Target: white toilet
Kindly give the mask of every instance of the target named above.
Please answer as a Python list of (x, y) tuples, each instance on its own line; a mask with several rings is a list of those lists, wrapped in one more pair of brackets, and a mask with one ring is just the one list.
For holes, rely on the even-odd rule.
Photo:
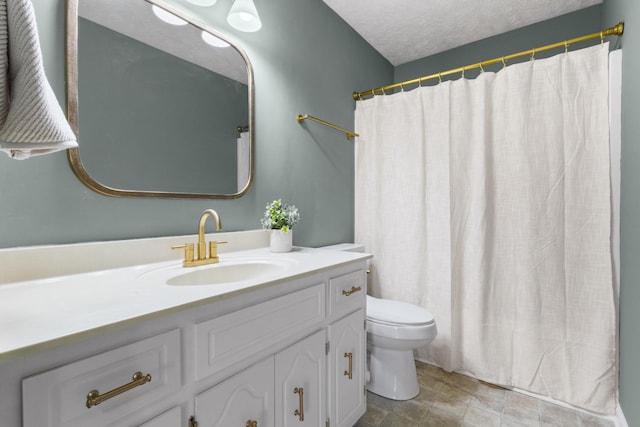
[(426, 309), (404, 302), (375, 298), (367, 295), (366, 323), (367, 327), (367, 346), (369, 354), (369, 362), (370, 380), (366, 387), (373, 393), (395, 400), (406, 400), (417, 396), (420, 390), (417, 378), (413, 350), (431, 342), (437, 336), (437, 328), (433, 316)]
[[(367, 390), (384, 397), (396, 400), (408, 400), (418, 395), (420, 388), (418, 383), (413, 354), (413, 350), (431, 342), (437, 336), (437, 328), (432, 314), (418, 306), (403, 302), (377, 298), (367, 295), (366, 321), (367, 331), (367, 343), (369, 371), (370, 379), (367, 385)], [(364, 252), (364, 246), (357, 244), (339, 244), (324, 247), (324, 249)]]

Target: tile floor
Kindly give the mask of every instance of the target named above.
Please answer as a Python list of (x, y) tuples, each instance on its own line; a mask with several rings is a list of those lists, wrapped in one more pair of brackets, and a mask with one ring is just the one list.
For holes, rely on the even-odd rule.
[(612, 421), (575, 411), (485, 383), (463, 375), (447, 372), (427, 364), (416, 362), (421, 391), (417, 397), (408, 401), (393, 401), (368, 392), (367, 412), (354, 427), (509, 427), (615, 427)]

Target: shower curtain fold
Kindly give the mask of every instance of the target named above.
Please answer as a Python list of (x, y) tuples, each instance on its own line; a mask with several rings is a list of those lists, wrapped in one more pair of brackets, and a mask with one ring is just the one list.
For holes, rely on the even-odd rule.
[(610, 205), (608, 107), (608, 49), (606, 44), (539, 60), (512, 65), (496, 73), (485, 72), (473, 81), (464, 79), (358, 102), (356, 112), (356, 130), (361, 136), (356, 143), (356, 239), (375, 255), (372, 267), (371, 290), (373, 295), (415, 303), (433, 312), (440, 333), (433, 343), (417, 352), (419, 357), (448, 369), (468, 372), (484, 380), (527, 390), (601, 413), (614, 414), (617, 400), (615, 328), (610, 245)]

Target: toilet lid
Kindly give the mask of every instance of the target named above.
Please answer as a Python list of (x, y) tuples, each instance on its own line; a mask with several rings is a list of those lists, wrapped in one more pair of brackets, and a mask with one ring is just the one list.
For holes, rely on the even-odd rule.
[(375, 298), (367, 295), (367, 303), (366, 314), (368, 319), (388, 323), (411, 325), (422, 325), (434, 323), (433, 315), (427, 310), (412, 304), (399, 301)]

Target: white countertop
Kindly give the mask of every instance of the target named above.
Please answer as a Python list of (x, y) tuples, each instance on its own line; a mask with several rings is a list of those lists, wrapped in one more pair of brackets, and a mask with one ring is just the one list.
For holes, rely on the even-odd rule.
[[(270, 253), (268, 247), (220, 254), (220, 263), (201, 267), (183, 268), (180, 261), (176, 260), (83, 273), (1, 284), (0, 289), (0, 362), (23, 356), (59, 345), (99, 334), (116, 325), (130, 325), (153, 316), (172, 312), (207, 303), (338, 266), (371, 258), (370, 254), (295, 247), (291, 253)], [(168, 285), (166, 280), (177, 275), (219, 266), (242, 262), (249, 260), (272, 263), (282, 267), (255, 279), (220, 284), (192, 286)]]

